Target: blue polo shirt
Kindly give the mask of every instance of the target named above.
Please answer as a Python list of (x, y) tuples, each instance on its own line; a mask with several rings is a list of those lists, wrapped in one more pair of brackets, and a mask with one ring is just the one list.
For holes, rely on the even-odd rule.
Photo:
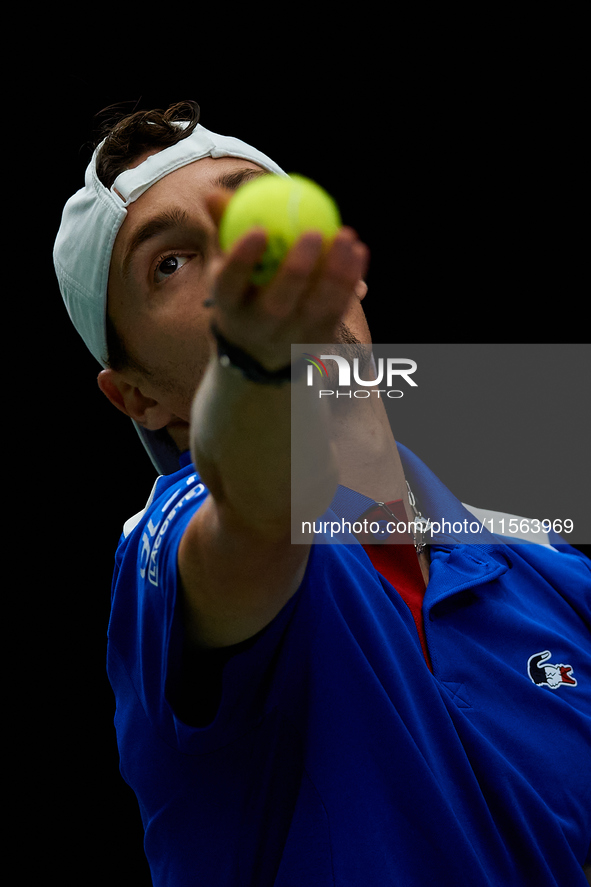
[[(177, 550), (184, 528), (208, 494), (189, 462), (174, 475), (159, 478), (145, 511), (127, 524), (116, 554), (108, 644), (108, 673), (116, 698), (116, 727), (122, 774), (138, 798), (154, 887), (441, 887), (584, 887), (583, 865), (591, 859), (591, 564), (573, 548), (507, 543), (489, 534), (481, 544), (462, 544), (450, 537), (435, 539), (422, 613), (433, 672), (426, 665), (411, 612), (391, 584), (377, 573), (360, 543), (313, 545), (303, 584), (270, 625), (249, 642), (238, 646), (215, 678), (204, 657), (192, 663), (188, 686), (197, 699), (217, 679), (219, 687), (209, 714), (201, 720), (187, 709), (187, 669), (178, 607)], [(419, 459), (399, 444), (405, 472), (424, 515), (474, 519)]]

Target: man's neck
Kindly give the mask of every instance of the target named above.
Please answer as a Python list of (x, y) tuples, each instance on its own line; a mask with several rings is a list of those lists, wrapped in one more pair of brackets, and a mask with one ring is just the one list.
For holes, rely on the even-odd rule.
[[(346, 406), (340, 404), (332, 412), (331, 428), (333, 432), (332, 439), (337, 451), (339, 468), (339, 483), (380, 502), (402, 500), (409, 522), (413, 520), (414, 514), (410, 505), (405, 474), (396, 443), (383, 402), (377, 397), (349, 402)], [(425, 581), (428, 584), (429, 568), (429, 556), (427, 548), (418, 558)]]
[(339, 482), (378, 501), (388, 501), (401, 499), (406, 503), (408, 499), (404, 470), (383, 402), (379, 398), (350, 401), (350, 407), (339, 406), (332, 413), (331, 424), (332, 438), (338, 454), (339, 472)]

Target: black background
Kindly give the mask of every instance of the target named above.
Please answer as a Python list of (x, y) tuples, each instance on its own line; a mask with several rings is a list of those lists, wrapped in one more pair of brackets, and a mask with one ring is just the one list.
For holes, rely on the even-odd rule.
[[(19, 706), (27, 737), (25, 745), (28, 778), (18, 794), (38, 855), (63, 884), (149, 885), (137, 801), (119, 776), (113, 719), (114, 705), (104, 666), (113, 554), (124, 520), (144, 506), (156, 475), (129, 422), (108, 404), (95, 384), (98, 367), (70, 325), (53, 276), (51, 252), (64, 201), (82, 185), (98, 111), (121, 101), (128, 107), (161, 107), (189, 97), (199, 102), (205, 127), (249, 141), (288, 170), (314, 177), (337, 198), (345, 222), (356, 228), (372, 253), (365, 309), (376, 341), (401, 343), (586, 342), (588, 335), (581, 278), (582, 230), (580, 223), (581, 119), (572, 88), (580, 76), (577, 51), (566, 52), (560, 34), (533, 39), (529, 22), (506, 22), (498, 39), (480, 24), (460, 33), (449, 23), (334, 22), (326, 35), (311, 26), (261, 29), (239, 40), (244, 16), (230, 16), (232, 44), (219, 22), (215, 34), (192, 26), (190, 46), (184, 45), (187, 22), (180, 16), (150, 28), (150, 40), (142, 57), (130, 57), (125, 31), (112, 33), (100, 54), (77, 51), (71, 64), (29, 62), (37, 71), (36, 89), (13, 108), (18, 162), (8, 182), (19, 208), (21, 319), (7, 332), (20, 346), (21, 361), (11, 364), (19, 424), (9, 435), (26, 441), (7, 467), (26, 488), (27, 505), (17, 541), (26, 579), (15, 656)], [(416, 449), (453, 490), (454, 481), (437, 462), (436, 440), (431, 438)], [(492, 506), (484, 478), (481, 496), (470, 504)], [(588, 471), (580, 472), (580, 496), (588, 496)]]

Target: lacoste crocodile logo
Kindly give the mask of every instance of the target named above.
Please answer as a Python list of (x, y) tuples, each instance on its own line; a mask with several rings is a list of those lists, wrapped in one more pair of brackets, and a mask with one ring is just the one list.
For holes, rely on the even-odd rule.
[(538, 685), (546, 685), (553, 689), (558, 689), (561, 685), (572, 686), (577, 686), (577, 681), (572, 674), (573, 670), (572, 665), (564, 664), (553, 664), (548, 661), (552, 655), (550, 651), (546, 650), (535, 654), (530, 657), (528, 661), (528, 673), (531, 680)]

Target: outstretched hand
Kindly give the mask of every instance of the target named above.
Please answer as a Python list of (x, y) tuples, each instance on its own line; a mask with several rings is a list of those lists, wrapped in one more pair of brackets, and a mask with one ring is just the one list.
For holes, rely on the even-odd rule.
[[(212, 320), (229, 341), (243, 350), (269, 370), (281, 368), (290, 362), (292, 343), (321, 343), (334, 341), (337, 326), (355, 297), (355, 292), (367, 269), (369, 251), (351, 228), (342, 227), (328, 248), (323, 245), (322, 236), (314, 231), (304, 234), (289, 251), (274, 278), (265, 287), (255, 287), (249, 282), (253, 270), (264, 254), (267, 241), (264, 229), (254, 228), (240, 239), (229, 253), (216, 258), (211, 265)], [(216, 190), (208, 199), (208, 208), (217, 225), (232, 194)]]

